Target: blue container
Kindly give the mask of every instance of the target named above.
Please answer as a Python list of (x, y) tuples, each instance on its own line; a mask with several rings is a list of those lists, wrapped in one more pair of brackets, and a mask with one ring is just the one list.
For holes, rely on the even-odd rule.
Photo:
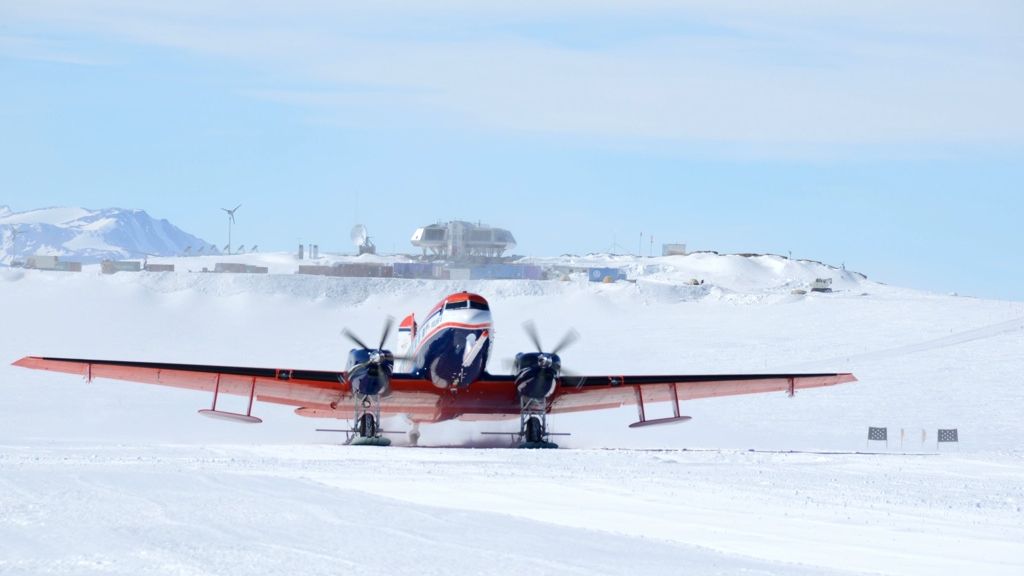
[(493, 264), (484, 266), (476, 267), (471, 269), (471, 279), (512, 279), (516, 280), (524, 278), (524, 267), (510, 264)]
[(533, 280), (542, 280), (544, 276), (544, 270), (540, 266), (532, 265), (526, 265), (522, 266), (523, 276), (524, 279)]
[(610, 278), (612, 282), (626, 279), (626, 274), (621, 269), (615, 268), (591, 268), (588, 273), (589, 280), (592, 282), (604, 282), (606, 278)]
[(432, 263), (423, 263), (416, 262), (412, 263), (396, 263), (393, 265), (394, 277), (400, 278), (417, 279), (431, 279), (437, 277), (436, 269), (436, 265)]

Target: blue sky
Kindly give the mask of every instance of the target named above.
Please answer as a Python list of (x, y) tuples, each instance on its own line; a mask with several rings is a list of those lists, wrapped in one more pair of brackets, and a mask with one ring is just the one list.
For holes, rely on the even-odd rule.
[(299, 240), (346, 251), (351, 224), (365, 222), (383, 251), (406, 250), (414, 227), (456, 217), (512, 228), (524, 254), (605, 251), (615, 243), (634, 251), (640, 234), (710, 250), (787, 253), (848, 266), (885, 282), (947, 292), (1024, 300), (1021, 217), (1024, 212), (1024, 6), (1019, 2), (819, 2), (786, 0), (774, 3), (712, 2), (524, 2), (507, 6), (465, 1), (354, 3), (300, 0), (279, 5), (231, 0), (179, 1), (162, 6), (119, 0), (9, 0), (0, 7), (0, 202), (18, 210), (54, 205), (139, 207), (221, 245), (227, 236), (220, 208), (242, 203), (234, 238), (267, 249), (291, 249)]

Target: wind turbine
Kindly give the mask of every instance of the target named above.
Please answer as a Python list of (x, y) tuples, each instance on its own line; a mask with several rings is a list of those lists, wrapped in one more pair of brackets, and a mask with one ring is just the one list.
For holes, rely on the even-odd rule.
[(228, 254), (231, 254), (231, 238), (232, 226), (235, 221), (235, 212), (240, 208), (241, 203), (232, 209), (220, 208), (228, 214), (228, 242), (226, 248)]

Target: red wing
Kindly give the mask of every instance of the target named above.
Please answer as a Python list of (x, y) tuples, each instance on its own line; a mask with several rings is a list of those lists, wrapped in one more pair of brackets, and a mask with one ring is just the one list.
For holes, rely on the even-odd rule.
[[(91, 379), (99, 377), (205, 391), (247, 396), (251, 394), (259, 401), (295, 406), (298, 415), (325, 418), (349, 418), (353, 413), (351, 390), (344, 380), (343, 372), (74, 359), (25, 357), (13, 364), (21, 367), (75, 374)], [(563, 378), (551, 401), (551, 413), (559, 413), (614, 408), (637, 403), (641, 398), (644, 403), (694, 399), (821, 387), (856, 381), (852, 374), (777, 374), (771, 375), (596, 376)], [(394, 374), (391, 381), (391, 392), (382, 402), (381, 409), (384, 414), (406, 414), (417, 420), (426, 421), (460, 418), (516, 416), (520, 409), (513, 377), (488, 376), (456, 395), (446, 394), (426, 380), (407, 374)]]
[[(351, 389), (344, 381), (344, 372), (135, 362), (32, 357), (25, 357), (13, 364), (21, 367), (80, 375), (88, 379), (104, 378), (204, 391), (230, 394), (248, 397), (253, 391), (256, 400), (299, 407), (295, 412), (301, 416), (319, 417), (350, 418), (353, 413)], [(395, 374), (391, 381), (392, 392), (382, 404), (382, 412), (396, 414), (436, 414), (439, 397), (437, 390), (430, 383), (409, 375)]]
[(642, 403), (648, 403), (672, 401), (675, 397), (680, 401), (715, 397), (774, 392), (792, 392), (798, 389), (821, 387), (853, 382), (857, 380), (851, 373), (833, 373), (829, 374), (696, 375), (656, 376), (616, 376), (564, 377), (551, 402), (551, 413), (560, 413), (615, 408), (625, 405), (637, 404), (642, 394)]

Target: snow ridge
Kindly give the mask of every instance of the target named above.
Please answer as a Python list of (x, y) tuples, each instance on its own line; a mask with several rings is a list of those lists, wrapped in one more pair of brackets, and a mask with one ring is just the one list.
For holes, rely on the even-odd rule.
[(95, 210), (73, 207), (54, 207), (15, 213), (3, 205), (0, 209), (0, 262), (9, 263), (36, 254), (53, 255), (68, 259), (90, 263), (108, 259), (143, 258), (147, 256), (171, 256), (182, 253), (187, 247), (212, 246), (208, 242), (186, 232), (164, 219), (155, 219), (143, 210), (114, 208)]

